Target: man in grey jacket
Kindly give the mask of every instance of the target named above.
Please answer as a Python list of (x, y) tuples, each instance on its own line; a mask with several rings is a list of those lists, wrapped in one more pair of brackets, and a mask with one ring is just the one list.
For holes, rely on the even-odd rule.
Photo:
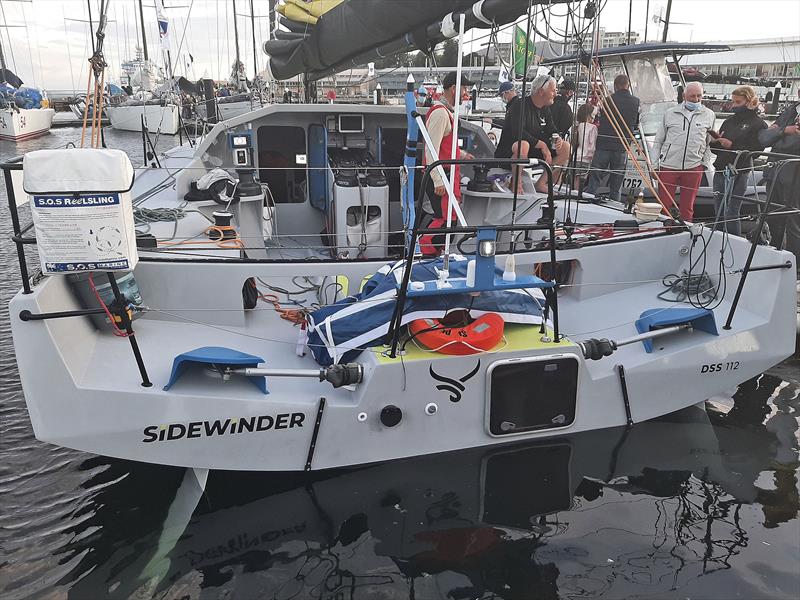
[(692, 221), (694, 203), (704, 170), (710, 166), (713, 156), (709, 148), (710, 136), (708, 131), (713, 131), (715, 120), (714, 112), (702, 105), (703, 87), (699, 82), (690, 82), (686, 87), (682, 103), (666, 111), (654, 141), (654, 155), (657, 156), (658, 172), (661, 183), (658, 190), (661, 203), (669, 208), (675, 199), (676, 190), (680, 188), (680, 214), (684, 221)]
[[(764, 146), (771, 146), (772, 152), (800, 157), (800, 102), (789, 103), (772, 126), (759, 132), (759, 143)], [(764, 171), (768, 189), (772, 202), (794, 208), (800, 207), (800, 161), (786, 160)], [(772, 235), (772, 244), (778, 248), (784, 247), (784, 234), (786, 239), (785, 248), (793, 252), (796, 257), (800, 257), (800, 218), (797, 214), (776, 216), (769, 219), (770, 230)]]

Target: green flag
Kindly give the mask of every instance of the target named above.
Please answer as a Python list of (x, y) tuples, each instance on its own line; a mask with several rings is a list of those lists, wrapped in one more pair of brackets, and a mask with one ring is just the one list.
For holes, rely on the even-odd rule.
[[(514, 75), (519, 78), (524, 76), (525, 65), (526, 33), (518, 24), (515, 28), (513, 48)], [(529, 67), (533, 64), (535, 53), (535, 48), (533, 43), (528, 43), (528, 52), (527, 63)]]

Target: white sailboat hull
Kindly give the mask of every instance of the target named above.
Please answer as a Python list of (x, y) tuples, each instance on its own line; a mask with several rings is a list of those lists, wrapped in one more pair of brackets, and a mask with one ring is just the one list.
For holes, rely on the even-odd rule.
[[(555, 222), (579, 222), (574, 243), (559, 246), (558, 330), (565, 337), (555, 344), (554, 318), (544, 334), (540, 329), (542, 310), (504, 325), (504, 342), (478, 354), (458, 357), (420, 348), (404, 337), (402, 352), (391, 358), (382, 344), (389, 317), (375, 317), (366, 337), (358, 332), (337, 341), (313, 320), (313, 305), (327, 306), (353, 293), (391, 259), (351, 260), (320, 250), (320, 212), (305, 201), (285, 201), (299, 185), (267, 162), (277, 147), (294, 158), (295, 147), (280, 148), (281, 138), (260, 135), (262, 126), (293, 124), (324, 123), (324, 116), (353, 110), (352, 106), (274, 105), (215, 126), (195, 148), (177, 148), (161, 158), (163, 167), (177, 183), (172, 187), (158, 168), (138, 171), (131, 191), (148, 208), (182, 207), (186, 189), (214, 164), (229, 164), (228, 131), (255, 132), (253, 152), (276, 194), (269, 245), (264, 241), (263, 202), (239, 202), (237, 222), (246, 251), (210, 239), (205, 214), (191, 209), (180, 219), (149, 224), (160, 247), (142, 251), (134, 272), (144, 307), (133, 325), (151, 386), (145, 388), (129, 343), (85, 316), (25, 321), (25, 315), (96, 308), (77, 297), (68, 278), (59, 275), (36, 278), (30, 294), (18, 293), (10, 302), (9, 313), (19, 372), (34, 432), (39, 440), (101, 455), (199, 469), (286, 471), (326, 469), (563, 435), (647, 421), (725, 393), (790, 356), (795, 346), (796, 297), (795, 256), (763, 245), (753, 249), (751, 270), (739, 295), (735, 294), (752, 246), (746, 239), (704, 229), (692, 233), (661, 220), (632, 227), (620, 203), (554, 200)], [(704, 271), (718, 289), (701, 317), (706, 323), (659, 338), (650, 346), (629, 339), (647, 328), (688, 321), (670, 310), (696, 308), (664, 293), (679, 273)], [(363, 377), (357, 385), (336, 387), (318, 378), (320, 366), (299, 338), (300, 328), (282, 316), (288, 306), (312, 307), (306, 323), (328, 339), (310, 344), (335, 350), (338, 361), (359, 363)], [(266, 392), (240, 372), (224, 378), (207, 363), (173, 371), (175, 358), (208, 346), (245, 354), (268, 370)], [(512, 194), (478, 192), (463, 190), (466, 222), (503, 224), (512, 205)], [(530, 274), (551, 261), (550, 249), (533, 238), (516, 248), (515, 273)], [(394, 108), (366, 106), (359, 108), (371, 128), (399, 129), (406, 115)], [(395, 292), (383, 291), (370, 299), (340, 306), (357, 331), (361, 309), (393, 303)], [(269, 300), (246, 308), (242, 294), (255, 286), (281, 294), (281, 313)], [(526, 197), (516, 224), (535, 224), (542, 216), (541, 198)], [(601, 357), (578, 346), (594, 338), (630, 342)], [(604, 223), (611, 236), (593, 238), (593, 230)], [(501, 252), (493, 259), (501, 274), (506, 261)], [(209, 199), (202, 209), (216, 212), (220, 205)], [(640, 321), (644, 315), (661, 315), (659, 323)], [(311, 169), (319, 156), (309, 150), (307, 163)], [(706, 266), (699, 265), (701, 251), (706, 253)], [(490, 144), (483, 135), (478, 152)], [(321, 146), (312, 136), (308, 148)]]
[[(365, 381), (353, 389), (333, 389), (327, 382), (287, 377), (268, 377), (269, 395), (264, 395), (243, 376), (226, 383), (199, 368), (165, 392), (175, 356), (202, 346), (222, 346), (264, 358), (265, 366), (286, 369), (314, 368), (313, 359), (292, 353), (298, 331), (267, 309), (240, 316), (242, 282), (253, 275), (283, 285), (298, 273), (313, 277), (337, 272), (355, 283), (381, 266), (381, 262), (354, 265), (234, 264), (139, 262), (135, 274), (146, 303), (171, 314), (152, 312), (138, 319), (134, 326), (153, 387), (143, 388), (128, 342), (96, 329), (87, 318), (57, 319), (41, 323), (20, 321), (19, 312), (81, 309), (64, 277), (49, 277), (28, 295), (18, 294), (10, 304), (11, 323), (22, 384), (37, 439), (93, 453), (146, 462), (207, 469), (285, 471), (332, 468), (625, 425), (626, 411), (617, 365), (624, 365), (632, 419), (636, 423), (674, 412), (736, 387), (790, 355), (794, 344), (794, 268), (751, 273), (730, 331), (721, 327), (732, 304), (729, 298), (714, 310), (719, 336), (695, 331), (658, 344), (658, 350), (650, 355), (639, 342), (619, 349), (614, 355), (597, 361), (585, 360), (575, 342), (592, 336), (619, 339), (637, 333), (632, 324), (644, 309), (667, 306), (655, 297), (664, 287), (658, 282), (602, 293), (606, 281), (653, 279), (667, 255), (680, 262), (679, 248), (690, 242), (688, 234), (653, 241), (613, 244), (601, 250), (564, 252), (580, 261), (583, 272), (574, 293), (558, 300), (562, 330), (573, 336), (559, 344), (541, 342), (537, 327), (528, 325), (522, 341), (496, 353), (462, 357), (431, 354), (391, 358), (366, 350), (357, 360), (365, 366)], [(566, 424), (512, 435), (492, 435), (488, 423), (492, 366), (507, 360), (549, 359), (566, 356), (578, 363), (575, 418)], [(200, 290), (211, 280), (219, 294), (200, 299), (183, 314), (191, 299), (178, 299), (174, 290)], [(768, 264), (791, 260), (791, 254), (759, 247), (755, 263)], [(402, 408), (402, 422), (395, 427), (384, 426), (379, 416), (389, 404)], [(733, 241), (734, 267), (742, 267), (750, 244), (738, 238)], [(547, 259), (545, 253), (517, 255), (518, 270)], [(631, 269), (624, 257), (648, 255), (653, 258)], [(441, 384), (441, 377), (460, 383), (458, 392)], [(211, 323), (217, 330), (185, 321)]]
[(6, 140), (19, 141), (45, 134), (50, 130), (55, 113), (54, 109), (48, 108), (38, 109), (0, 109), (0, 140)]
[(165, 106), (153, 104), (153, 105), (143, 104), (145, 105), (131, 105), (106, 107), (106, 112), (113, 128), (125, 131), (141, 131), (142, 116), (149, 133), (159, 133), (173, 135), (177, 133), (179, 128), (179, 106), (170, 104)]
[[(245, 100), (244, 101), (221, 103), (216, 104), (218, 116), (223, 120), (227, 120), (258, 109), (262, 107), (262, 103)], [(198, 114), (201, 118), (206, 118), (206, 106), (204, 102), (198, 104), (196, 109)]]

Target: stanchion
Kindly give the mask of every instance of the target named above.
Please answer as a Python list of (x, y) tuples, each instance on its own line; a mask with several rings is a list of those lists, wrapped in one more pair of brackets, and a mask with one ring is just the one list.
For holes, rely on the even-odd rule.
[(131, 321), (125, 308), (124, 298), (120, 292), (115, 276), (112, 272), (107, 272), (107, 276), (116, 300), (117, 306), (120, 307), (120, 316), (133, 352), (142, 380), (142, 387), (150, 387), (153, 385), (150, 381), (132, 327)]

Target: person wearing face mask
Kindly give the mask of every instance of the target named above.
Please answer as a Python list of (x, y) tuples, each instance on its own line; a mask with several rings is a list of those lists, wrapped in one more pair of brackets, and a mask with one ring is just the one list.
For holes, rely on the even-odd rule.
[(431, 107), (433, 103), (432, 97), (428, 92), (427, 88), (423, 85), (418, 89), (417, 96), (417, 105), (421, 107)]
[(658, 192), (661, 203), (670, 208), (673, 200), (677, 201), (676, 192), (680, 188), (680, 214), (683, 220), (692, 222), (695, 198), (705, 169), (710, 166), (712, 157), (709, 144), (712, 138), (715, 119), (714, 112), (702, 105), (703, 87), (699, 82), (690, 82), (685, 89), (683, 102), (665, 112), (654, 141), (654, 153), (657, 157), (658, 173), (660, 181)]
[[(733, 115), (722, 123), (718, 138), (711, 142), (711, 147), (716, 156), (714, 164), (715, 172), (713, 184), (716, 213), (724, 222), (726, 231), (734, 235), (741, 236), (740, 208), (747, 185), (749, 174), (743, 161), (736, 162), (738, 150), (761, 150), (765, 147), (759, 141), (759, 132), (768, 126), (757, 114), (758, 97), (754, 88), (750, 86), (740, 86), (731, 93)], [(720, 211), (726, 185), (725, 169), (729, 165), (734, 165), (739, 171), (735, 177), (730, 195), (726, 202), (724, 211)]]
[(514, 87), (513, 83), (509, 81), (505, 81), (500, 84), (498, 94), (505, 106), (506, 112), (508, 112), (510, 107), (519, 100), (519, 98)]

